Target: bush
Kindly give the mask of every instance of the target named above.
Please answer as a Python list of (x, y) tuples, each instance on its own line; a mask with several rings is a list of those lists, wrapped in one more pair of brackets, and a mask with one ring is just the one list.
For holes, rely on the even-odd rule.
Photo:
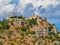
[(40, 16), (39, 19), (42, 19)]
[(50, 31), (51, 31), (53, 27), (51, 24), (48, 28), (49, 30)]
[(17, 17), (20, 19), (23, 19), (26, 18), (21, 15)]
[(26, 31), (25, 34), (28, 35), (29, 33), (29, 31)]
[(12, 18), (17, 18), (17, 16), (11, 16), (13, 17), (9, 17)]
[(55, 27), (55, 24), (51, 24), (54, 25)]
[(11, 43), (11, 45), (14, 45), (14, 43)]
[(4, 19), (2, 22), (2, 25), (3, 29), (9, 29), (10, 26), (8, 25), (8, 21)]
[(21, 30), (25, 32), (27, 29), (26, 25), (25, 27), (24, 25), (22, 28), (21, 26)]
[(24, 25), (24, 22), (22, 20), (21, 25)]
[(2, 33), (6, 30), (2, 30), (1, 28), (0, 33)]
[(0, 35), (0, 38), (4, 39), (6, 38)]
[(3, 45), (3, 42), (0, 41), (0, 45)]
[(30, 31), (30, 34), (36, 34), (36, 32), (34, 31)]
[(11, 34), (14, 32), (10, 31), (8, 33), (9, 35), (13, 35)]
[(30, 26), (31, 25), (34, 24), (32, 25), (37, 25), (37, 24), (36, 20), (32, 19), (31, 20), (29, 19), (28, 21)]

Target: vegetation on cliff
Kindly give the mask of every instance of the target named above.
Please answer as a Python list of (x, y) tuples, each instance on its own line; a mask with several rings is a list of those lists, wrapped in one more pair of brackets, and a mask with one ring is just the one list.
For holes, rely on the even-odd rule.
[[(59, 36), (60, 32), (59, 33), (55, 33), (56, 31), (55, 25), (51, 24), (46, 21), (46, 19), (44, 19), (38, 16), (33, 16), (26, 18), (21, 15), (19, 16), (14, 16), (8, 17), (10, 18), (6, 20), (5, 18), (3, 21), (0, 21), (0, 45), (60, 45), (59, 41), (60, 43), (60, 34)], [(52, 31), (53, 29), (53, 33)]]

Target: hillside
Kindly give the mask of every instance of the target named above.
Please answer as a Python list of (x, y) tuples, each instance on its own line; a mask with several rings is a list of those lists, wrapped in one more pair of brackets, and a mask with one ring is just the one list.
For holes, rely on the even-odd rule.
[(18, 16), (9, 16), (5, 19), (2, 21), (0, 21), (0, 45), (60, 45), (60, 34), (59, 36), (60, 32), (58, 34), (58, 31), (55, 25), (56, 24), (51, 24), (48, 22), (47, 21), (45, 17), (44, 19), (38, 16), (34, 15), (31, 16), (26, 18), (27, 17), (23, 17), (22, 15)]

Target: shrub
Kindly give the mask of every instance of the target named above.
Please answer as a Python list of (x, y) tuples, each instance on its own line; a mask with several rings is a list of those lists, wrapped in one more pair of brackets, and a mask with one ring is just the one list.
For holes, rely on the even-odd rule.
[(40, 16), (39, 19), (42, 19)]
[(8, 25), (8, 21), (4, 19), (2, 22), (2, 25), (3, 29), (9, 29), (10, 26)]
[(11, 43), (11, 45), (14, 45), (14, 43)]
[(54, 25), (55, 27), (55, 24), (51, 24)]
[(0, 38), (4, 39), (6, 38), (0, 35)]
[(0, 33), (2, 33), (6, 30), (2, 30), (1, 28)]
[(23, 19), (26, 18), (21, 15), (17, 17), (20, 19)]
[(53, 27), (51, 24), (48, 28), (49, 30), (50, 31), (51, 31)]
[(28, 35), (29, 33), (29, 31), (26, 31), (25, 34)]
[(24, 25), (24, 22), (22, 20), (21, 25)]
[(17, 18), (17, 16), (11, 16), (13, 17), (9, 17), (12, 18)]
[(41, 42), (38, 42), (38, 45), (40, 45)]
[(30, 31), (30, 34), (36, 34), (36, 32), (34, 31)]
[(3, 45), (3, 42), (0, 41), (0, 45)]
[(24, 33), (22, 31), (21, 36), (24, 36)]
[(21, 30), (25, 32), (27, 29), (27, 27), (26, 26), (22, 26), (21, 29)]
[(24, 33), (22, 31), (21, 36), (23, 36), (19, 39), (23, 40), (24, 38)]
[(30, 26), (31, 25), (34, 24), (32, 25), (37, 25), (37, 24), (36, 20), (32, 19), (31, 20), (29, 19), (28, 21)]
[(12, 35), (12, 32), (9, 32), (9, 35)]

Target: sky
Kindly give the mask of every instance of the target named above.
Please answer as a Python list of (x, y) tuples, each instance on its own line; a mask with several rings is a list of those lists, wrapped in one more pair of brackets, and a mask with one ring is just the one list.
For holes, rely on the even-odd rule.
[(60, 0), (0, 0), (0, 20), (6, 19), (5, 18), (9, 15), (21, 15), (21, 14), (26, 17), (33, 15), (33, 14), (41, 16), (42, 18), (46, 18), (48, 22), (49, 22), (56, 25), (56, 26), (60, 31)]

